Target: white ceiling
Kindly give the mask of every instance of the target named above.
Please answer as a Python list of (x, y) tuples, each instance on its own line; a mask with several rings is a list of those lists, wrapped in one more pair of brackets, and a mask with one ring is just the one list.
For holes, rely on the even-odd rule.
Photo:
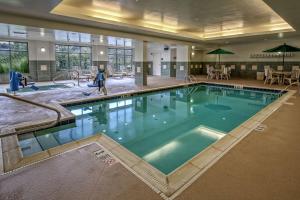
[(266, 4), (261, 0), (184, 0), (186, 1), (178, 0), (153, 0), (149, 1), (145, 0), (112, 0), (108, 1), (102, 0), (63, 0), (50, 12), (54, 14), (82, 19), (103, 23), (107, 23), (125, 27), (175, 35), (180, 35), (189, 38), (203, 40), (208, 40), (220, 38), (227, 38), (250, 35), (256, 35), (268, 33), (289, 32), (294, 29)]
[[(300, 0), (294, 0), (204, 0), (120, 0), (44, 0), (0, 0), (0, 12), (13, 14), (48, 20), (77, 24), (125, 32), (156, 36), (196, 42), (206, 40), (206, 44), (219, 44), (240, 42), (258, 39), (273, 39), (278, 37), (278, 32), (290, 31), (287, 24), (292, 26), (297, 31), (293, 32), (285, 33), (284, 37), (299, 35), (300, 23), (297, 17), (297, 13), (300, 7)], [(108, 14), (118, 16), (122, 21), (111, 21), (102, 17)], [(74, 14), (75, 10), (63, 8), (67, 5), (71, 7), (78, 7), (77, 12), (79, 15)], [(80, 10), (87, 11), (83, 18)], [(96, 18), (92, 13), (98, 12)], [(108, 4), (103, 4), (103, 2), (111, 2)], [(113, 12), (113, 9), (121, 9)], [(60, 14), (51, 14), (55, 12)], [(97, 7), (96, 11), (92, 10)]]

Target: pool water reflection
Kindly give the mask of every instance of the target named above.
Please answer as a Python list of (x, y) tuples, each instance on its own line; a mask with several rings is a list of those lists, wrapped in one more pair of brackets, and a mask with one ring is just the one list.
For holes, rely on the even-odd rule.
[(276, 99), (277, 95), (273, 93), (249, 90), (241, 90), (205, 85), (198, 85), (196, 86), (167, 90), (140, 95), (124, 99), (107, 100), (75, 106), (67, 107), (76, 117), (75, 123), (57, 127), (37, 132), (33, 134), (26, 134), (19, 137), (23, 153), (25, 156), (63, 144), (91, 136), (98, 133), (104, 133), (164, 173), (168, 174), (235, 128)]

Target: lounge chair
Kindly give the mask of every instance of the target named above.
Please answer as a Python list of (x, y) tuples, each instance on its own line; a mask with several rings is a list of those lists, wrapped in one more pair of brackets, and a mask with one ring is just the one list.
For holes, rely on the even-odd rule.
[(121, 79), (125, 76), (127, 76), (127, 73), (125, 72), (119, 71), (121, 72), (117, 72), (112, 68), (114, 67), (108, 66), (108, 75), (111, 77), (116, 78), (120, 78)]

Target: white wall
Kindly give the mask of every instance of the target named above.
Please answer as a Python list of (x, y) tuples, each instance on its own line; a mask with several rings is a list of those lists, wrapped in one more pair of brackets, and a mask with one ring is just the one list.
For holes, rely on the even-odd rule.
[(151, 43), (153, 44), (148, 45), (148, 51), (147, 55), (148, 61), (153, 61), (153, 57), (152, 54), (159, 54), (161, 59), (163, 59), (160, 61), (166, 62), (170, 62), (171, 58), (171, 56), (170, 47), (169, 50), (164, 50), (165, 45), (163, 44)]
[(143, 62), (143, 47), (144, 49), (143, 41), (139, 41), (135, 40), (137, 41), (133, 41), (134, 51), (134, 59), (132, 59), (136, 62)]
[[(35, 41), (32, 40), (28, 41), (28, 46), (29, 60), (50, 61), (55, 61), (55, 45), (53, 42), (43, 41)], [(45, 50), (45, 52), (40, 51), (43, 47)]]
[(153, 75), (160, 76), (161, 74), (161, 62), (170, 62), (171, 60), (171, 52), (169, 47), (169, 50), (164, 50), (165, 45), (163, 44), (155, 43), (151, 43), (150, 45), (149, 43), (147, 50), (148, 50), (147, 55), (147, 57), (148, 61), (152, 61), (153, 63)]
[(190, 59), (190, 53), (189, 46), (177, 46), (177, 62), (188, 62)]
[[(282, 61), (282, 58), (250, 58), (251, 53), (252, 54), (259, 54), (264, 53), (261, 51), (275, 47), (282, 44), (286, 42), (289, 45), (300, 47), (300, 37), (296, 37), (292, 38), (285, 39), (269, 40), (265, 40), (254, 42), (246, 43), (234, 44), (230, 44), (220, 47), (222, 48), (231, 51), (235, 53), (234, 55), (221, 55), (221, 61), (228, 62), (266, 62), (271, 61), (275, 62), (278, 61)], [(203, 61), (206, 62), (213, 61), (211, 62), (217, 61), (217, 56), (215, 55), (209, 55), (205, 54), (209, 51), (205, 51), (204, 53), (203, 51)], [(286, 58), (287, 61), (300, 61), (300, 53), (294, 53), (295, 56), (293, 57)]]
[[(92, 48), (92, 60), (95, 61), (108, 61), (108, 48), (106, 46), (102, 45), (93, 45)], [(103, 54), (100, 53), (103, 52)]]
[[(190, 50), (191, 54), (190, 58), (192, 62), (202, 62), (203, 60), (203, 52), (205, 51), (201, 50)], [(194, 52), (194, 55), (192, 55), (192, 52)]]

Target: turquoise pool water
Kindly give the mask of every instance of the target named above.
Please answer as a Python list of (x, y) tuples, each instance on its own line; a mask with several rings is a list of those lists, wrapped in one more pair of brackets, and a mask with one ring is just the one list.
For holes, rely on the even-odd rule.
[(189, 87), (167, 90), (139, 95), (128, 98), (108, 100), (67, 107), (72, 113), (76, 115), (76, 122), (74, 123), (19, 136), (19, 141), (25, 156), (63, 144), (84, 138), (102, 132), (164, 173), (168, 174), (235, 128), (248, 119), (260, 110), (272, 102), (279, 96), (274, 93), (265, 91), (243, 90), (238, 90), (230, 88), (226, 88), (207, 85), (199, 85)]

